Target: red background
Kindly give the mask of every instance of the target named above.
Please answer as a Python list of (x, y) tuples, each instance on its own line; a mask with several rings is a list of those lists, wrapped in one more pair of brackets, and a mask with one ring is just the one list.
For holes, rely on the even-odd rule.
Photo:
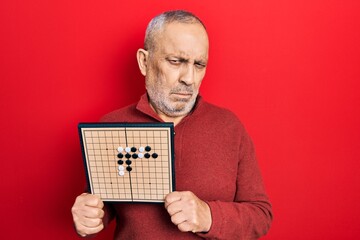
[[(360, 4), (359, 0), (245, 1), (229, 0), (219, 1), (147, 1), (102, 1), (86, 0), (40, 1), (5, 0), (0, 2), (0, 53), (1, 159), (0, 176), (1, 238), (8, 239), (50, 239), (76, 239), (72, 226), (71, 207), (76, 196), (83, 191), (85, 179), (77, 133), (77, 123), (81, 121), (97, 121), (103, 114), (136, 101), (144, 90), (144, 80), (138, 71), (135, 56), (136, 49), (142, 46), (144, 30), (151, 17), (165, 10), (178, 8), (190, 10), (199, 15), (207, 25), (211, 43), (209, 67), (202, 88), (202, 95), (211, 102), (232, 109), (242, 120), (253, 138), (268, 192), (273, 204), (275, 217), (272, 229), (264, 239), (354, 239), (360, 236), (360, 173)], [(108, 231), (100, 235), (99, 239), (109, 239), (112, 234)]]

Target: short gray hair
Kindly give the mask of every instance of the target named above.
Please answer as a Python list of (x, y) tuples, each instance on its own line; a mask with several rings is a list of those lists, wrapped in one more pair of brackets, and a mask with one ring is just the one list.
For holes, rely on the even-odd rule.
[(145, 35), (144, 48), (147, 50), (151, 50), (155, 49), (156, 41), (156, 34), (163, 29), (165, 25), (174, 22), (185, 23), (192, 24), (197, 23), (201, 24), (206, 30), (206, 28), (202, 21), (196, 16), (192, 13), (184, 10), (171, 10), (173, 11), (168, 11), (161, 14), (153, 18), (149, 23), (147, 27)]

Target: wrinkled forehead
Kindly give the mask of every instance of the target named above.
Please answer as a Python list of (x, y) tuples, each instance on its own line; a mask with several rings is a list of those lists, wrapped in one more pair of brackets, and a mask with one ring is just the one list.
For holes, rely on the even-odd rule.
[(158, 33), (156, 39), (156, 49), (162, 53), (167, 54), (180, 54), (183, 56), (187, 56), (189, 57), (207, 59), (209, 46), (209, 42), (207, 33), (204, 27), (199, 23), (181, 23), (176, 22), (172, 23), (169, 23), (165, 25), (161, 32)]

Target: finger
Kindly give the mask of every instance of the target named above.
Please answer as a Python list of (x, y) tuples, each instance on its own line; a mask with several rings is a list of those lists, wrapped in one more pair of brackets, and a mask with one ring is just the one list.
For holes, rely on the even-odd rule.
[(89, 194), (87, 195), (86, 196), (85, 202), (84, 202), (86, 206), (90, 206), (94, 207), (103, 208), (104, 206), (104, 204), (100, 197), (96, 195)]
[(83, 193), (77, 197), (75, 201), (75, 205), (85, 205), (95, 207), (103, 208), (104, 205), (103, 202), (99, 196), (87, 193)]
[(183, 209), (183, 204), (181, 200), (178, 201), (174, 202), (173, 202), (167, 206), (166, 210), (167, 210), (170, 216), (174, 216), (173, 215), (178, 213), (182, 211)]
[(103, 219), (97, 218), (87, 218), (81, 215), (73, 215), (73, 219), (74, 221), (75, 227), (78, 233), (83, 236), (96, 233), (102, 230), (104, 227), (102, 220)]
[(76, 224), (75, 227), (78, 234), (84, 237), (88, 235), (90, 235), (95, 234), (99, 232), (103, 229), (104, 229), (104, 225), (102, 224), (96, 227), (88, 227), (81, 224)]
[(177, 225), (178, 229), (182, 232), (190, 232), (188, 231), (196, 232), (193, 228), (191, 224), (190, 224), (186, 221), (184, 222), (183, 222)]
[(103, 218), (105, 213), (104, 212), (103, 210), (97, 207), (90, 207), (84, 206), (83, 210), (82, 208), (80, 214), (85, 217), (88, 218), (98, 218), (102, 219)]
[(180, 192), (174, 192), (167, 194), (165, 197), (165, 208), (166, 208), (172, 203), (178, 201), (180, 201), (182, 196)]
[(82, 225), (88, 228), (96, 228), (102, 225), (103, 225), (102, 219), (98, 218), (83, 218), (78, 222)]
[(178, 213), (177, 213), (171, 216), (171, 220), (173, 224), (174, 223), (176, 225), (178, 225), (186, 221), (187, 221), (187, 219), (186, 215), (181, 212), (180, 212)]
[(96, 222), (91, 226), (96, 226), (100, 224), (104, 215), (104, 212), (100, 209), (96, 209), (87, 207), (87, 208), (76, 210), (78, 209), (73, 210), (73, 219), (75, 223), (80, 223), (84, 225), (89, 225), (85, 223), (87, 222)]
[(72, 208), (72, 214), (86, 217), (91, 218), (101, 218), (104, 216), (104, 212), (103, 209), (98, 207), (100, 205), (94, 206), (89, 206), (85, 204), (83, 200), (82, 201), (81, 198), (76, 201)]

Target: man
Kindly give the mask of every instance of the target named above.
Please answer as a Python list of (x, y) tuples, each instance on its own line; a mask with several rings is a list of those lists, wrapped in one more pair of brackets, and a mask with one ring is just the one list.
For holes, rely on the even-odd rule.
[(113, 112), (103, 117), (102, 121), (111, 122), (173, 122), (175, 126), (175, 166), (177, 191), (165, 196), (165, 204), (104, 204), (98, 196), (85, 193), (77, 197), (72, 209), (75, 228), (79, 235), (86, 236), (95, 234), (102, 230), (112, 218), (116, 218), (117, 223), (114, 239), (254, 239), (263, 235), (268, 231), (272, 218), (271, 206), (266, 195), (251, 140), (236, 116), (229, 111), (207, 103), (197, 94), (206, 70), (209, 44), (206, 30), (202, 22), (193, 14), (183, 11), (170, 11), (157, 16), (150, 22), (146, 32), (144, 49), (138, 49), (137, 58), (140, 70), (145, 77), (147, 94), (143, 95), (138, 103)]

